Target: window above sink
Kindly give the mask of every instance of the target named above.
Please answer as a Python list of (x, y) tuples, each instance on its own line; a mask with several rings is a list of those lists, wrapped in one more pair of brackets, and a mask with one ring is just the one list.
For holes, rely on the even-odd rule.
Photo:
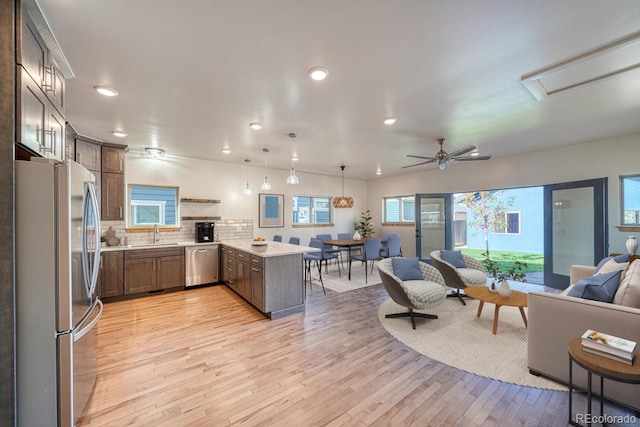
[(157, 224), (163, 228), (176, 228), (180, 227), (179, 202), (179, 187), (155, 186), (135, 184), (128, 185), (128, 198), (129, 204), (128, 227), (133, 228), (142, 228), (147, 229)]

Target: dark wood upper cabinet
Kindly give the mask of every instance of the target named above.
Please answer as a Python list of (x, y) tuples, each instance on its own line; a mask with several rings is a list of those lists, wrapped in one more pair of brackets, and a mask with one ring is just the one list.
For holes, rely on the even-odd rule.
[(100, 142), (77, 137), (75, 145), (75, 157), (76, 161), (88, 169), (95, 172), (101, 172), (102, 156), (102, 148)]
[(102, 146), (102, 173), (117, 173), (124, 174), (124, 163), (125, 149), (121, 148), (106, 146)]
[(120, 220), (124, 219), (124, 174), (116, 173), (106, 173), (102, 172), (101, 191), (101, 208), (102, 220)]

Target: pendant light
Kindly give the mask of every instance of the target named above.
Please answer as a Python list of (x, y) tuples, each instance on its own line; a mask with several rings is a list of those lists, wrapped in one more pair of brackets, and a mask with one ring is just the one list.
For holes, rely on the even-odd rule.
[(293, 185), (299, 184), (299, 178), (296, 176), (294, 167), (293, 166), (293, 158), (294, 148), (293, 141), (297, 134), (293, 133), (289, 133), (288, 135), (291, 139), (292, 154), (291, 163), (291, 169), (290, 174), (287, 179), (285, 183)]
[(250, 161), (249, 159), (245, 159), (244, 161), (246, 165), (246, 185), (243, 191), (243, 194), (247, 196), (251, 195), (253, 193), (252, 192), (249, 186), (248, 177), (248, 169)]
[(271, 190), (272, 187), (268, 180), (267, 175), (267, 155), (269, 151), (269, 149), (265, 148), (264, 147), (262, 151), (265, 153), (265, 174), (264, 181), (261, 186), (262, 191), (263, 190)]
[(333, 208), (352, 208), (354, 201), (352, 197), (344, 197), (344, 174), (345, 164), (340, 166), (342, 173), (342, 197), (333, 197)]

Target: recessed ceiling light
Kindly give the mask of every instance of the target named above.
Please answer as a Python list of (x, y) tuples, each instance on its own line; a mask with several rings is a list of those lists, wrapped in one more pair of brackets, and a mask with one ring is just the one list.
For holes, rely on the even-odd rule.
[(398, 118), (393, 117), (389, 117), (384, 119), (384, 124), (388, 125), (392, 125), (396, 123), (397, 119)]
[(95, 85), (93, 88), (99, 93), (105, 96), (113, 97), (118, 95), (118, 91), (110, 87)]
[(299, 159), (300, 158), (296, 155), (298, 154), (293, 154), (291, 160), (294, 161), (298, 161)]
[(312, 79), (318, 81), (323, 80), (327, 77), (329, 72), (326, 68), (322, 67), (313, 67), (309, 69), (308, 74)]
[(231, 153), (231, 149), (227, 147), (225, 147), (221, 149), (221, 152), (224, 154), (229, 154)]
[(379, 166), (376, 171), (376, 175), (381, 175), (382, 173), (381, 169), (380, 168)]
[(120, 130), (114, 130), (116, 131), (112, 131), (112, 134), (117, 137), (119, 138), (123, 138), (129, 135), (125, 132)]
[(262, 129), (262, 125), (261, 124), (257, 122), (254, 122), (249, 124), (250, 128), (254, 130), (258, 130)]

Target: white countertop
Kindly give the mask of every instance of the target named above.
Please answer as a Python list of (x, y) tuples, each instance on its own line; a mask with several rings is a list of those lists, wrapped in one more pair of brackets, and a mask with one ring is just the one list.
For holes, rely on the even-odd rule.
[(101, 247), (101, 252), (107, 252), (127, 250), (138, 250), (162, 248), (183, 247), (194, 247), (223, 244), (226, 246), (264, 257), (270, 257), (300, 254), (319, 251), (319, 249), (305, 246), (295, 245), (280, 242), (268, 241), (266, 245), (258, 246), (252, 245), (252, 240), (248, 239), (242, 240), (233, 240), (217, 242), (206, 242), (202, 243), (188, 242), (167, 243), (128, 245), (116, 246), (105, 246)]
[(316, 252), (321, 249), (304, 246), (290, 244), (281, 242), (267, 241), (267, 245), (258, 246), (252, 245), (252, 240), (231, 240), (220, 242), (226, 246), (260, 256), (265, 257), (274, 257), (288, 255), (303, 254), (309, 252)]
[(173, 243), (167, 243), (145, 244), (130, 245), (114, 246), (105, 246), (101, 247), (101, 252), (106, 252), (126, 250), (151, 249), (158, 248), (186, 247), (195, 247), (213, 245), (218, 245), (222, 242), (205, 242), (201, 243), (189, 242), (175, 242)]

